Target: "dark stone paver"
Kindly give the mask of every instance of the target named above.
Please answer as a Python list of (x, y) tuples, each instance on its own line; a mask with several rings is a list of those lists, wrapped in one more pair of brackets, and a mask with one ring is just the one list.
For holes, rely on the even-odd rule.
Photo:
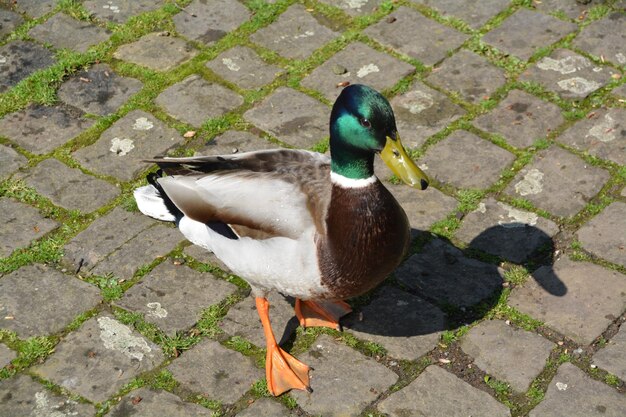
[(626, 98), (626, 84), (622, 84), (622, 85), (612, 90), (612, 94), (625, 98)]
[(278, 148), (278, 146), (259, 137), (251, 133), (244, 131), (240, 131), (230, 130), (216, 137), (205, 144), (198, 152), (199, 155), (217, 155), (239, 153), (261, 150)]
[(215, 0), (208, 2), (205, 0), (195, 0), (189, 6), (185, 8), (185, 12), (179, 13), (173, 17), (177, 32), (190, 39), (202, 42), (209, 45), (214, 43), (235, 29), (251, 17), (250, 11), (243, 5), (237, 2), (226, 0)]
[[(582, 21), (588, 16), (588, 12), (590, 8), (603, 4), (603, 0), (588, 0), (582, 1), (556, 0), (543, 0), (540, 2), (533, 2), (533, 7), (545, 13), (563, 13), (572, 20)], [(589, 4), (581, 4), (586, 1)]]
[(538, 139), (543, 139), (555, 128), (564, 122), (560, 109), (557, 105), (542, 100), (520, 90), (512, 90), (496, 109), (476, 119), (474, 123), (478, 127), (488, 132), (502, 135), (508, 143), (518, 148), (524, 148), (530, 146)]
[(473, 103), (488, 99), (495, 90), (506, 82), (504, 71), (490, 64), (486, 59), (466, 50), (461, 50), (451, 57), (446, 59), (427, 79), (430, 82), (451, 91), (458, 91), (463, 99)]
[(15, 249), (26, 246), (32, 241), (41, 237), (55, 228), (59, 225), (56, 221), (42, 217), (37, 209), (28, 205), (11, 200), (4, 197), (0, 199), (0, 257), (4, 257), (10, 255)]
[(454, 17), (462, 20), (474, 29), (478, 29), (484, 25), (487, 21), (505, 9), (510, 4), (510, 0), (468, 0), (461, 2), (454, 0), (414, 0), (411, 2), (425, 5), (436, 10), (444, 16), (449, 17)]
[(240, 353), (227, 349), (215, 341), (207, 339), (186, 352), (173, 362), (168, 368), (182, 387), (194, 392), (200, 393), (213, 400), (218, 400), (224, 403), (233, 403), (249, 390), (254, 382), (263, 377), (263, 372), (255, 367), (252, 359), (244, 356)]
[(314, 415), (337, 416), (358, 416), (363, 408), (375, 400), (380, 394), (397, 381), (398, 376), (388, 369), (374, 360), (364, 356), (344, 345), (340, 344), (326, 335), (321, 335), (314, 343), (311, 349), (299, 359), (314, 369), (311, 373), (311, 381), (313, 392), (309, 394), (301, 391), (291, 393), (301, 407), (307, 412)]
[(6, 115), (0, 122), (0, 130), (2, 134), (30, 152), (37, 154), (47, 153), (60, 146), (76, 136), (86, 129), (93, 125), (94, 121), (83, 117), (83, 113), (72, 107), (63, 105), (51, 107), (36, 105), (32, 105), (25, 109)]
[(253, 42), (275, 51), (281, 55), (293, 59), (304, 59), (309, 56), (316, 50), (337, 36), (335, 32), (329, 28), (319, 23), (302, 5), (297, 4), (290, 7), (272, 24), (255, 32), (250, 38)]
[(573, 45), (591, 54), (620, 66), (626, 66), (626, 16), (622, 13), (613, 13), (604, 18), (592, 23), (583, 29), (580, 35), (574, 40)]
[(206, 120), (220, 116), (243, 104), (243, 98), (232, 91), (218, 84), (208, 82), (198, 75), (193, 75), (180, 82), (171, 86), (162, 92), (155, 100), (156, 104), (162, 107), (173, 117), (195, 126), (201, 126)]
[(622, 313), (626, 297), (623, 275), (596, 265), (584, 262), (575, 262), (561, 257), (553, 266), (543, 266), (532, 274), (534, 279), (529, 279), (524, 285), (513, 290), (509, 300), (511, 306), (537, 319), (581, 344), (589, 344), (618, 316)]
[(40, 70), (55, 63), (54, 54), (50, 51), (32, 42), (20, 41), (16, 41), (0, 47), (0, 74), (3, 74), (0, 78), (0, 93), (3, 93), (36, 71)]
[(58, 13), (50, 18), (44, 23), (36, 26), (29, 31), (29, 35), (35, 39), (52, 45), (58, 49), (63, 48), (72, 49), (81, 52), (85, 52), (92, 46), (105, 41), (110, 37), (111, 32), (103, 28), (94, 25), (88, 22), (80, 21), (62, 13)]
[(38, 18), (54, 10), (56, 6), (57, 0), (20, 0), (14, 3), (18, 10), (27, 14), (33, 18)]
[(341, 83), (348, 82), (352, 84), (366, 84), (380, 91), (391, 88), (401, 79), (415, 71), (414, 67), (389, 55), (379, 52), (360, 42), (355, 42), (347, 46), (316, 69), (301, 82), (304, 87), (321, 91), (327, 99), (333, 102), (343, 89), (337, 86)]
[(277, 402), (266, 398), (262, 398), (257, 400), (250, 406), (248, 408), (237, 414), (237, 417), (257, 417), (261, 416), (266, 417), (286, 417), (294, 415), (284, 407)]
[(578, 231), (578, 236), (584, 248), (599, 257), (621, 265), (626, 267), (626, 224), (626, 203), (620, 202), (614, 202), (598, 215), (592, 219)]
[(466, 383), (452, 374), (437, 366), (428, 366), (419, 377), (404, 388), (392, 394), (378, 405), (378, 409), (392, 417), (400, 417), (417, 415), (432, 416), (488, 416), (492, 417), (503, 416), (511, 416), (508, 408), (494, 399), (486, 393), (479, 390)]
[(101, 300), (99, 290), (95, 287), (51, 268), (40, 265), (28, 265), (7, 275), (0, 280), (0, 328), (11, 330), (17, 333), (19, 337), (24, 338), (55, 333), (61, 330), (66, 326), (78, 315), (96, 306)]
[(598, 192), (609, 177), (608, 172), (601, 168), (589, 165), (576, 156), (560, 148), (553, 146), (537, 154), (532, 162), (521, 170), (509, 185), (505, 191), (509, 195), (526, 199), (538, 207), (560, 216), (572, 216), (582, 209), (593, 196)]
[(458, 202), (453, 198), (432, 187), (420, 192), (403, 184), (394, 185), (390, 184), (385, 184), (405, 211), (409, 220), (413, 233), (419, 230), (424, 231), (428, 229), (437, 221), (444, 219), (446, 215), (456, 208)]
[(64, 102), (68, 104), (79, 108), (87, 113), (99, 115), (106, 115), (114, 112), (132, 96), (141, 89), (142, 83), (138, 80), (126, 77), (122, 77), (113, 72), (109, 66), (105, 64), (97, 64), (86, 70), (83, 70), (63, 84), (61, 86), (58, 91), (59, 98)]
[(434, 167), (438, 169), (428, 174), (440, 181), (452, 183), (455, 187), (466, 188), (486, 188), (498, 180), (503, 169), (511, 164), (516, 159), (513, 154), (469, 132), (460, 130), (454, 132), (446, 138), (430, 148), (420, 162), (429, 167)]
[(10, 364), (11, 361), (17, 357), (17, 354), (12, 350), (5, 346), (1, 344), (0, 345), (0, 369), (1, 369)]
[(185, 41), (179, 38), (170, 36), (169, 32), (155, 32), (144, 36), (135, 42), (123, 45), (113, 54), (114, 57), (123, 60), (158, 71), (168, 71), (177, 66), (187, 61), (197, 55), (198, 51)]
[(626, 408), (626, 397), (610, 387), (585, 375), (581, 370), (571, 363), (564, 363), (559, 369), (549, 385), (544, 400), (534, 409), (530, 412), (529, 417), (560, 417), (564, 416), (575, 417), (618, 417), (623, 416), (623, 412)]
[(219, 55), (213, 60), (208, 62), (206, 66), (221, 77), (241, 88), (248, 89), (257, 89), (271, 82), (277, 75), (283, 71), (280, 67), (267, 63), (260, 58), (252, 49), (242, 46), (237, 46), (224, 52)]
[(22, 155), (17, 152), (11, 147), (0, 144), (0, 180), (3, 180), (11, 175), (18, 169), (23, 166), (27, 163), (27, 159)]
[(0, 38), (1, 38), (10, 33), (17, 27), (23, 23), (24, 19), (18, 14), (4, 9), (0, 9)]
[(448, 27), (427, 18), (415, 10), (405, 7), (401, 7), (391, 14), (390, 18), (386, 18), (366, 29), (364, 33), (386, 46), (393, 48), (410, 57), (418, 60), (427, 65), (433, 65), (446, 57), (447, 52), (457, 48), (466, 40), (468, 36)]
[(593, 356), (593, 363), (617, 376), (622, 380), (626, 380), (626, 327), (622, 324), (621, 328), (615, 336), (609, 341), (607, 345), (600, 350)]
[(83, 3), (83, 7), (98, 19), (104, 20), (117, 23), (125, 23), (130, 17), (147, 12), (152, 11), (162, 6), (164, 2), (161, 0), (88, 0)]
[(86, 398), (100, 403), (113, 394), (139, 374), (151, 370), (164, 359), (161, 348), (146, 339), (140, 334), (106, 314), (102, 314), (87, 321), (76, 331), (69, 334), (55, 347), (55, 352), (47, 359), (45, 363), (34, 368), (34, 373)]
[(210, 410), (196, 404), (184, 402), (177, 396), (166, 391), (147, 388), (142, 388), (129, 392), (116, 406), (111, 409), (110, 416), (115, 417), (131, 416), (134, 417), (153, 417), (157, 416), (178, 417), (196, 416), (201, 417), (210, 417), (214, 414)]

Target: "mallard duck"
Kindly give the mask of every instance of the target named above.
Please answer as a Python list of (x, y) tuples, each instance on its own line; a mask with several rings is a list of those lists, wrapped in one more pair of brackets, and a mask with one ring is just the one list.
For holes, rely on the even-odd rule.
[(161, 171), (148, 176), (149, 185), (136, 189), (134, 195), (141, 212), (157, 219), (174, 222), (189, 241), (212, 252), (230, 269), (250, 283), (267, 342), (266, 374), (268, 389), (275, 396), (291, 389), (309, 390), (309, 368), (278, 346), (270, 324), (267, 296), (271, 290), (296, 298), (295, 313), (302, 326), (326, 326), (338, 329), (340, 318), (352, 310), (344, 300), (367, 292), (383, 281), (399, 264), (409, 244), (410, 230), (408, 219), (400, 205), (373, 173), (374, 156), (378, 153), (396, 175), (410, 186), (425, 190), (429, 180), (405, 152), (399, 137), (392, 108), (384, 96), (365, 85), (351, 85), (343, 89), (333, 106), (330, 119), (330, 156), (304, 150), (276, 149), (228, 155), (181, 158), (155, 158), (147, 161), (157, 163)]

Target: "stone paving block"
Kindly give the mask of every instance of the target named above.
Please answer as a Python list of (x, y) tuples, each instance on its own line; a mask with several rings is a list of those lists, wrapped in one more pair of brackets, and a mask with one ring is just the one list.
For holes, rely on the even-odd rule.
[(165, 261), (156, 267), (137, 284), (128, 290), (120, 300), (114, 303), (118, 306), (134, 312), (139, 312), (143, 314), (147, 322), (155, 324), (167, 334), (172, 337), (179, 331), (183, 331), (194, 325), (201, 317), (202, 311), (210, 306), (218, 303), (236, 291), (237, 287), (229, 282), (216, 279), (212, 274), (199, 272), (185, 266), (175, 266), (170, 261)]
[(17, 27), (21, 25), (25, 20), (18, 14), (8, 10), (0, 9), (0, 38), (1, 38), (10, 33)]
[(145, 387), (132, 391), (121, 400), (116, 406), (111, 409), (110, 416), (115, 417), (131, 416), (134, 417), (153, 417), (157, 416), (172, 417), (186, 417), (190, 416), (199, 417), (211, 417), (214, 412), (197, 404), (185, 402), (175, 395), (163, 390), (155, 390)]
[(606, 370), (624, 380), (626, 380), (626, 327), (623, 323), (618, 333), (609, 341), (607, 345), (596, 353), (593, 357), (593, 362), (601, 368)]
[(363, 408), (375, 400), (379, 395), (397, 381), (398, 376), (386, 367), (350, 348), (333, 340), (330, 336), (320, 335), (309, 350), (299, 359), (314, 369), (311, 373), (311, 386), (314, 392), (292, 391), (291, 394), (303, 410), (313, 415), (336, 416), (348, 417), (360, 415)]
[(26, 172), (18, 175), (29, 186), (33, 188), (42, 195), (50, 199), (52, 203), (70, 210), (79, 210), (86, 213), (91, 212), (108, 202), (118, 195), (120, 191), (118, 187), (100, 179), (85, 174), (77, 168), (70, 168), (56, 159), (50, 158), (43, 161)]
[(117, 23), (125, 23), (130, 17), (155, 10), (162, 6), (164, 2), (161, 0), (88, 0), (83, 3), (83, 7), (94, 16), (99, 19)]
[(622, 84), (621, 86), (612, 90), (612, 94), (625, 98), (626, 98), (626, 84)]
[(378, 405), (378, 409), (392, 417), (418, 416), (443, 416), (450, 417), (483, 416), (495, 417), (500, 416), (510, 416), (510, 410), (488, 394), (473, 387), (440, 367), (434, 365), (426, 368), (420, 376), (403, 389), (392, 394)]
[(607, 159), (622, 165), (626, 165), (626, 110), (618, 108), (606, 109), (608, 108), (601, 108), (593, 111), (557, 138), (558, 141), (572, 147), (603, 159)]
[(131, 78), (118, 76), (107, 64), (96, 64), (90, 68), (82, 71), (61, 85), (58, 91), (58, 95), (61, 100), (68, 104), (79, 108), (87, 113), (103, 116), (114, 112), (132, 96), (141, 89), (142, 83), (138, 80)]
[(93, 125), (94, 121), (83, 117), (82, 112), (72, 107), (64, 105), (49, 107), (35, 104), (24, 109), (4, 116), (0, 121), (0, 130), (2, 134), (28, 151), (37, 154), (44, 154), (49, 152), (65, 143)]
[(91, 46), (107, 41), (111, 34), (109, 30), (94, 25), (88, 22), (80, 21), (62, 13), (57, 13), (42, 24), (35, 26), (29, 31), (29, 35), (40, 42), (48, 43), (58, 49), (63, 48), (72, 49), (81, 52), (86, 52)]
[(173, 117), (195, 126), (201, 126), (206, 120), (224, 115), (226, 113), (243, 104), (243, 98), (236, 93), (218, 84), (208, 82), (198, 75), (192, 75), (180, 82), (171, 86), (165, 90), (156, 98), (155, 103), (165, 109), (165, 111)]
[(478, 103), (489, 98), (492, 93), (506, 82), (505, 74), (503, 70), (491, 64), (484, 58), (472, 52), (465, 50), (461, 50), (451, 57), (446, 59), (428, 78), (429, 81), (450, 91), (458, 91), (463, 99), (473, 103)]
[(378, 23), (367, 28), (363, 33), (373, 38), (377, 41), (425, 64), (431, 66), (445, 58), (448, 51), (455, 49), (468, 39), (468, 36), (425, 17), (417, 11), (403, 6)]
[(0, 281), (0, 317), (4, 317), (0, 322), (0, 328), (14, 331), (21, 338), (46, 335), (58, 332), (70, 323), (78, 315), (93, 308), (101, 301), (100, 292), (97, 288), (78, 279), (51, 268), (37, 264), (23, 267), (3, 277)]
[(532, 417), (622, 417), (626, 408), (626, 397), (607, 385), (592, 379), (574, 365), (570, 363), (564, 363), (559, 369), (548, 387), (544, 400), (528, 414)]
[(213, 0), (209, 2), (205, 0), (195, 0), (182, 12), (175, 15), (173, 19), (177, 32), (190, 39), (202, 42), (210, 46), (229, 33), (233, 31), (251, 17), (251, 12), (243, 5), (237, 2), (226, 0)]
[(0, 198), (0, 257), (5, 257), (10, 255), (15, 249), (26, 246), (34, 240), (39, 238), (59, 226), (56, 221), (42, 217), (37, 209), (28, 205), (5, 198)]
[(358, 1), (350, 0), (320, 0), (320, 2), (336, 7), (340, 9), (349, 15), (353, 17), (369, 14), (377, 10), (379, 6), (382, 2), (382, 0), (356, 0)]
[(560, 231), (557, 224), (534, 213), (512, 207), (490, 197), (480, 204), (477, 209), (466, 215), (455, 237), (469, 244), (469, 247), (478, 249), (491, 254), (499, 256), (515, 263), (522, 263), (539, 250), (548, 247), (554, 250), (553, 236)]
[(598, 66), (587, 58), (565, 49), (556, 49), (551, 55), (543, 58), (519, 76), (521, 81), (533, 81), (542, 85), (547, 89), (556, 93), (566, 99), (582, 99), (611, 81), (611, 77), (616, 71), (608, 67)]
[(12, 42), (0, 47), (0, 73), (2, 76), (0, 79), (0, 93), (3, 93), (36, 71), (40, 70), (49, 66), (55, 62), (54, 54), (50, 51), (32, 42), (20, 41)]
[(552, 349), (556, 345), (537, 334), (517, 328), (512, 327), (501, 320), (486, 320), (471, 329), (464, 337), (461, 342), (461, 346), (464, 352), (474, 358), (474, 362), (479, 368), (501, 380), (509, 382), (514, 391), (521, 392), (526, 392), (532, 382), (543, 369)]
[(401, 79), (414, 72), (414, 67), (389, 55), (379, 52), (360, 42), (355, 42), (348, 45), (303, 79), (301, 84), (305, 87), (315, 90), (321, 91), (328, 100), (334, 101), (343, 89), (337, 87), (339, 83), (346, 82), (353, 84), (365, 84), (380, 91), (391, 88)]
[(230, 130), (216, 137), (205, 144), (197, 153), (199, 155), (226, 155), (236, 153), (240, 153), (261, 150), (274, 149), (279, 147), (275, 144), (267, 141), (251, 133), (244, 131), (240, 131)]
[(589, 4), (580, 4), (584, 2), (564, 0), (543, 0), (540, 2), (534, 2), (532, 7), (547, 14), (552, 13), (563, 13), (571, 19), (581, 21), (585, 19), (588, 15), (588, 10), (593, 7), (604, 4), (604, 0), (586, 0)]
[(443, 312), (437, 307), (418, 297), (392, 287), (384, 287), (376, 295), (373, 301), (358, 312), (353, 313), (344, 319), (344, 328), (346, 328), (358, 338), (377, 343), (383, 346), (391, 357), (411, 361), (417, 359), (431, 350), (436, 346), (442, 331), (446, 329), (446, 318)]
[(436, 10), (445, 17), (453, 17), (463, 20), (473, 29), (479, 29), (490, 19), (507, 8), (510, 4), (510, 0), (468, 0), (461, 2), (454, 0), (413, 0), (413, 3), (423, 4)]
[(261, 398), (257, 400), (250, 406), (248, 408), (237, 414), (237, 417), (281, 417), (292, 416), (293, 414), (283, 406), (276, 401), (274, 401), (268, 398)]
[[(56, 6), (57, 0), (20, 0), (14, 3), (14, 4), (18, 10), (27, 14), (33, 18), (38, 18), (54, 10)], [(14, 2), (11, 0), (12, 4)]]
[(520, 90), (512, 90), (504, 100), (492, 111), (478, 118), (474, 122), (476, 126), (488, 132), (502, 135), (508, 143), (518, 148), (524, 148), (530, 146), (538, 139), (543, 139), (554, 129), (565, 121), (558, 106), (540, 99)]
[(141, 160), (167, 154), (167, 151), (181, 143), (183, 139), (175, 129), (169, 127), (152, 115), (141, 110), (135, 110), (130, 112), (125, 116), (117, 121), (101, 135), (100, 139), (94, 144), (76, 151), (73, 155), (84, 167), (95, 172), (116, 177), (124, 181), (131, 180), (137, 175), (147, 169), (149, 165)]
[(455, 104), (443, 94), (431, 88), (419, 81), (415, 81), (407, 91), (394, 97), (390, 101), (395, 114), (397, 127), (405, 147), (413, 149), (423, 145), (427, 138), (438, 132), (451, 123), (465, 114), (465, 110)]
[(626, 267), (626, 203), (617, 201), (613, 203), (598, 215), (593, 218), (578, 231), (578, 236), (584, 248), (599, 257)]
[(578, 157), (560, 148), (553, 146), (537, 154), (532, 162), (520, 171), (505, 190), (506, 193), (514, 197), (526, 199), (538, 207), (562, 217), (572, 216), (582, 209), (587, 203), (602, 187), (609, 177), (609, 173), (601, 168), (589, 165)]
[(0, 180), (3, 180), (8, 177), (12, 175), (14, 172), (27, 163), (27, 159), (22, 155), (18, 153), (11, 147), (0, 144)]
[(179, 38), (171, 36), (166, 32), (157, 33), (155, 32), (144, 36), (138, 40), (132, 43), (123, 45), (118, 48), (113, 55), (116, 58), (149, 68), (158, 71), (167, 71), (187, 61), (197, 55), (198, 51), (185, 41)]
[(92, 405), (77, 402), (66, 397), (53, 393), (27, 375), (22, 374), (0, 381), (0, 414), (4, 417), (23, 417), (27, 416), (40, 417), (90, 417), (94, 415), (96, 411)]
[(260, 369), (256, 368), (252, 359), (244, 356), (238, 352), (227, 349), (215, 341), (206, 339), (174, 360), (168, 368), (182, 387), (193, 392), (200, 393), (213, 400), (218, 400), (224, 403), (234, 403), (246, 392), (250, 389), (255, 381), (263, 377), (264, 373)]
[(293, 59), (304, 59), (308, 57), (316, 50), (337, 36), (338, 34), (329, 28), (319, 23), (302, 5), (297, 4), (290, 7), (284, 12), (279, 17), (275, 22), (266, 27), (259, 30), (250, 37), (252, 41), (267, 48), (275, 51), (285, 57)]
[(433, 146), (419, 162), (429, 167), (428, 174), (440, 181), (448, 182), (458, 188), (487, 188), (500, 178), (500, 173), (515, 160), (515, 155), (500, 147), (469, 132), (460, 130), (454, 132), (447, 137)]
[(603, 332), (614, 319), (622, 313), (626, 300), (626, 292), (624, 292), (624, 276), (618, 272), (606, 269), (596, 265), (584, 262), (575, 262), (561, 257), (553, 266), (543, 266), (532, 274), (533, 279), (529, 279), (523, 286), (517, 287), (513, 290), (509, 299), (509, 305), (539, 320), (580, 344), (587, 345)]
[(439, 303), (446, 303), (461, 307), (471, 306), (493, 295), (496, 291), (501, 290), (503, 281), (502, 276), (504, 271), (499, 267), (473, 259), (465, 257), (460, 250), (440, 239), (435, 239), (427, 244), (421, 253), (413, 255), (395, 271), (395, 275), (398, 280), (409, 288), (426, 297), (435, 300)]
[(140, 374), (152, 370), (163, 361), (164, 357), (160, 347), (151, 342), (135, 331), (105, 313), (87, 320), (78, 330), (68, 334), (55, 348), (55, 352), (41, 365), (31, 368), (34, 373), (86, 398), (95, 402), (102, 402), (118, 391)]
[(330, 112), (330, 108), (307, 95), (286, 87), (280, 87), (271, 95), (244, 114), (244, 118), (253, 123), (258, 127), (270, 133), (285, 143), (301, 148), (306, 148), (312, 146), (328, 135), (328, 120)]
[(0, 345), (0, 369), (1, 369), (10, 364), (11, 361), (17, 357), (17, 354), (12, 350), (5, 346), (1, 344)]
[(522, 8), (506, 19), (500, 26), (486, 34), (483, 38), (483, 41), (506, 53), (513, 55), (520, 58), (525, 61), (531, 57), (537, 48), (549, 46), (578, 28), (576, 24), (564, 21), (548, 15)]
[(207, 250), (196, 245), (191, 245), (186, 247), (185, 247), (183, 251), (185, 255), (190, 256), (196, 260), (200, 262), (216, 266), (226, 272), (230, 272), (227, 266), (211, 252)]
[(573, 45), (578, 48), (595, 56), (611, 62), (620, 66), (626, 66), (626, 16), (622, 13), (613, 13), (602, 19), (592, 23), (584, 28), (574, 41)]
[(257, 89), (273, 81), (277, 74), (281, 73), (283, 69), (279, 67), (265, 62), (250, 48), (242, 46), (236, 46), (219, 55), (212, 61), (207, 62), (206, 66), (221, 77), (241, 88), (248, 89)]

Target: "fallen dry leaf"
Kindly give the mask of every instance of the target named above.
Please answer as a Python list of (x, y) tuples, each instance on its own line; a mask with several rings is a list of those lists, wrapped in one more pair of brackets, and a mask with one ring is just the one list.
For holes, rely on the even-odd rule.
[(195, 136), (196, 135), (196, 131), (188, 131), (183, 135), (185, 139), (186, 138), (191, 138)]

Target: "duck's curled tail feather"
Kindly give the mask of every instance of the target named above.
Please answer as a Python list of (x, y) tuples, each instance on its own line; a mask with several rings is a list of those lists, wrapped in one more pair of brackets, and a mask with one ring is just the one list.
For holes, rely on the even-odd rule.
[(176, 206), (167, 195), (157, 180), (161, 175), (160, 169), (158, 174), (149, 174), (147, 178), (149, 185), (137, 188), (134, 192), (134, 197), (137, 203), (139, 210), (144, 214), (159, 220), (179, 223), (180, 219), (183, 217), (183, 213)]

